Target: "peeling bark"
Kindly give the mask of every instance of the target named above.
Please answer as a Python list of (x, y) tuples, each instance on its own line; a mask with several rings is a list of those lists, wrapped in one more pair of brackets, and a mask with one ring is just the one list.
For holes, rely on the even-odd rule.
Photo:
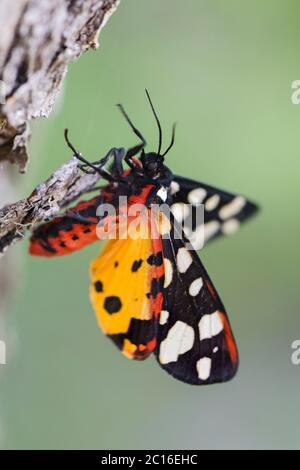
[(29, 123), (31, 119), (49, 116), (60, 89), (63, 79), (67, 71), (68, 64), (90, 48), (94, 49), (98, 48), (98, 34), (120, 1), (118, 0), (0, 0), (0, 29), (1, 33), (0, 48), (0, 118), (0, 139), (0, 162), (5, 159), (18, 164), (21, 171), (25, 169), (27, 161), (27, 144), (29, 136)]

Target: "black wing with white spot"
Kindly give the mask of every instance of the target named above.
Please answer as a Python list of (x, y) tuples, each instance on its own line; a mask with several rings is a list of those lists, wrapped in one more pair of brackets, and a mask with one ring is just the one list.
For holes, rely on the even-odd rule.
[(191, 251), (186, 248), (186, 240), (178, 238), (178, 226), (171, 215), (170, 231), (162, 236), (165, 276), (163, 299), (163, 307), (160, 317), (157, 341), (156, 356), (159, 363), (166, 371), (181, 381), (192, 384), (201, 385), (230, 380), (235, 375), (238, 365), (238, 353), (229, 322), (223, 305), (207, 273), (195, 251)]
[[(249, 201), (242, 196), (232, 194), (208, 185), (179, 176), (175, 176), (171, 184), (171, 190), (172, 200), (171, 205), (172, 211), (179, 223), (186, 218), (186, 224), (185, 231), (196, 250), (202, 248), (203, 240), (203, 226), (200, 227), (203, 221), (197, 222), (196, 213), (200, 204), (204, 204), (204, 236), (205, 243), (221, 235), (226, 235), (234, 233), (239, 227), (241, 223), (257, 212), (258, 208), (255, 204)], [(190, 208), (185, 204), (192, 204), (192, 218), (189, 213)]]

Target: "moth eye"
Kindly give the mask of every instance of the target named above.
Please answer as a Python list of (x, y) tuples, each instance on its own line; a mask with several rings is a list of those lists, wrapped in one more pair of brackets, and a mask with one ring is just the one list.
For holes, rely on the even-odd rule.
[(157, 163), (155, 162), (150, 162), (147, 166), (147, 170), (153, 171), (157, 169)]

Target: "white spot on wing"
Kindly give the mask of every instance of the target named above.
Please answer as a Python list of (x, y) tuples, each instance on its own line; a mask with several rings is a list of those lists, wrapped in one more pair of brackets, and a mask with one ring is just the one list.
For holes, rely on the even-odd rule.
[(241, 196), (236, 196), (231, 202), (225, 205), (220, 209), (219, 214), (220, 218), (224, 220), (234, 216), (241, 211), (244, 206), (245, 206), (246, 202), (245, 198)]
[(220, 201), (220, 196), (217, 194), (215, 194), (206, 200), (205, 205), (205, 210), (210, 211), (214, 210), (218, 205)]
[(189, 290), (189, 294), (192, 296), (197, 296), (199, 293), (203, 285), (203, 281), (201, 277), (199, 278), (194, 280), (190, 285)]
[(206, 241), (216, 234), (219, 230), (221, 226), (219, 222), (214, 220), (213, 220), (204, 224), (204, 237), (205, 241)]
[(199, 379), (203, 380), (207, 380), (209, 378), (211, 370), (211, 358), (207, 357), (204, 356), (197, 361), (196, 365)]
[(197, 205), (201, 204), (206, 196), (207, 193), (205, 189), (203, 188), (196, 188), (189, 192), (187, 199), (192, 205)]
[(173, 269), (171, 261), (167, 258), (165, 256), (164, 261), (164, 272), (165, 270), (164, 277), (164, 288), (168, 287), (170, 284), (172, 280), (173, 274)]
[(157, 196), (159, 196), (164, 203), (167, 199), (168, 194), (167, 190), (163, 185), (157, 192)]
[(169, 312), (166, 310), (162, 310), (161, 312), (159, 321), (160, 325), (163, 325), (167, 323), (169, 316)]
[(211, 314), (207, 314), (202, 316), (199, 322), (199, 328), (200, 340), (206, 339), (210, 339), (211, 337), (215, 336), (220, 333), (223, 329), (223, 324), (220, 315), (219, 311), (215, 311), (215, 312)]
[(192, 263), (192, 257), (188, 250), (184, 247), (181, 247), (178, 251), (177, 256), (177, 263), (178, 271), (181, 273), (185, 273), (189, 267)]
[(181, 223), (189, 214), (189, 207), (187, 204), (181, 203), (177, 202), (179, 203), (175, 203), (171, 206), (171, 210), (174, 216), (178, 223)]
[(236, 219), (232, 218), (223, 223), (222, 228), (222, 232), (226, 235), (232, 234), (237, 231), (240, 225), (240, 222)]
[(213, 353), (219, 352), (217, 351), (219, 350), (218, 346), (215, 346), (213, 349)]
[(200, 224), (194, 231), (190, 231), (188, 234), (186, 228), (184, 228), (185, 232), (187, 235), (194, 249), (195, 250), (199, 250), (204, 246), (205, 236), (205, 231), (204, 224)]
[(194, 331), (192, 327), (181, 321), (177, 321), (169, 331), (167, 337), (161, 342), (160, 349), (159, 360), (161, 364), (166, 364), (170, 362), (174, 362), (178, 360), (179, 355), (183, 354), (190, 350), (193, 346), (194, 342)]
[(180, 189), (180, 186), (178, 182), (174, 181), (172, 181), (170, 186), (171, 194), (172, 195), (176, 194)]

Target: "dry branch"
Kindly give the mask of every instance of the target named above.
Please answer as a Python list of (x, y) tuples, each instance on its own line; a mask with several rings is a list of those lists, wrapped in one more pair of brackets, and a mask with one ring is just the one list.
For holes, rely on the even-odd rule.
[(23, 238), (27, 229), (31, 229), (41, 222), (49, 219), (58, 213), (60, 209), (77, 198), (87, 190), (91, 189), (99, 179), (99, 175), (82, 173), (78, 167), (78, 160), (73, 156), (67, 163), (63, 165), (50, 176), (47, 180), (36, 187), (29, 197), (12, 204), (6, 206), (0, 210), (0, 256), (10, 245)]

